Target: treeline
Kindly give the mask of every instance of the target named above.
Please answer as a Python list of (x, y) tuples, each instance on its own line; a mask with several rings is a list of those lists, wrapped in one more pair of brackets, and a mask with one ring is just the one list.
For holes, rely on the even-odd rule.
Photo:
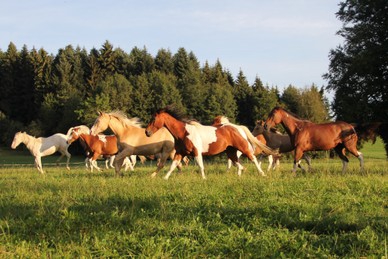
[(145, 123), (149, 120), (154, 111), (167, 105), (173, 104), (204, 124), (210, 124), (214, 117), (221, 114), (227, 116), (234, 122), (252, 127), (257, 119), (264, 119), (270, 110), (277, 105), (281, 105), (305, 118), (318, 122), (328, 121), (329, 104), (325, 98), (323, 88), (320, 89), (314, 85), (301, 89), (291, 85), (280, 93), (276, 86), (263, 85), (258, 76), (251, 86), (241, 70), (235, 79), (228, 70), (224, 69), (219, 59), (212, 65), (206, 61), (202, 66), (193, 53), (181, 48), (175, 53), (161, 48), (154, 57), (144, 48), (134, 47), (129, 54), (106, 41), (99, 50), (94, 48), (89, 51), (69, 45), (59, 51), (55, 56), (46, 52), (43, 48), (30, 50), (24, 45), (20, 51), (11, 41), (6, 51), (0, 51), (0, 144), (9, 145), (16, 131), (25, 130), (36, 136), (47, 136), (57, 132), (65, 133), (70, 127), (82, 124), (91, 125), (97, 116), (97, 111), (123, 110), (130, 117), (140, 117)]

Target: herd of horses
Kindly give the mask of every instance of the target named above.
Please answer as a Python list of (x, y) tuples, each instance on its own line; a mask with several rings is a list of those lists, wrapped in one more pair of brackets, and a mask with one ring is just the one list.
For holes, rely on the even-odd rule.
[[(293, 152), (294, 158), (292, 171), (295, 172), (298, 166), (305, 171), (300, 163), (302, 158), (306, 160), (310, 170), (311, 160), (306, 151), (334, 150), (342, 161), (342, 172), (345, 172), (349, 161), (345, 152), (351, 153), (359, 159), (361, 171), (364, 167), (364, 161), (362, 153), (357, 150), (358, 135), (354, 125), (341, 121), (318, 124), (300, 118), (296, 115), (280, 107), (275, 107), (269, 114), (265, 121), (257, 121), (255, 128), (252, 132), (245, 126), (233, 124), (225, 116), (217, 116), (214, 120), (212, 125), (203, 125), (197, 121), (189, 118), (171, 105), (157, 111), (144, 129), (138, 118), (128, 118), (123, 112), (117, 111), (108, 113), (100, 111), (92, 128), (82, 125), (70, 128), (66, 135), (58, 133), (46, 138), (41, 137), (36, 138), (24, 132), (17, 132), (10, 147), (14, 149), (23, 142), (35, 158), (35, 165), (40, 173), (44, 173), (41, 161), (41, 157), (50, 155), (58, 151), (61, 155), (57, 162), (66, 155), (67, 159), (66, 166), (69, 170), (69, 161), (71, 156), (68, 150), (69, 145), (78, 140), (85, 151), (85, 164), (92, 172), (94, 168), (101, 171), (96, 162), (100, 156), (110, 161), (110, 167), (114, 166), (116, 175), (124, 175), (121, 171), (122, 167), (133, 169), (138, 155), (143, 162), (146, 157), (158, 158), (156, 170), (151, 174), (154, 178), (164, 166), (168, 158), (172, 159), (171, 166), (164, 178), (168, 179), (175, 168), (182, 169), (182, 159), (187, 163), (187, 157), (193, 157), (200, 169), (202, 178), (206, 178), (204, 169), (203, 156), (210, 156), (225, 152), (228, 158), (228, 169), (233, 165), (237, 167), (237, 173), (239, 177), (244, 169), (239, 158), (242, 154), (253, 162), (261, 175), (265, 177), (265, 173), (261, 168), (261, 160), (263, 156), (267, 156), (269, 160), (267, 171), (275, 168), (282, 153)], [(281, 134), (273, 128), (280, 123), (288, 134)], [(364, 130), (360, 137), (367, 139), (373, 138), (371, 133)], [(107, 136), (101, 133), (109, 128), (115, 134)]]

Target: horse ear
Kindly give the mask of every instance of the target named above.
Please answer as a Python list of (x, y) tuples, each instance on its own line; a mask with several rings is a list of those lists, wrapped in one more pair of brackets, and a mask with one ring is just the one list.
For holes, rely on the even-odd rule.
[(102, 111), (98, 111), (98, 115), (102, 115)]

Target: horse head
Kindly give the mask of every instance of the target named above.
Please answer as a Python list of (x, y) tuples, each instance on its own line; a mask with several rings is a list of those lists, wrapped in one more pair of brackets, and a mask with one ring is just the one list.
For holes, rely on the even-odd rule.
[(275, 126), (280, 123), (281, 123), (282, 119), (282, 113), (283, 109), (279, 107), (276, 107), (272, 109), (272, 110), (269, 114), (267, 119), (264, 124), (264, 129), (268, 131), (271, 128)]
[(254, 130), (252, 132), (253, 135), (256, 136), (262, 134), (263, 134), (264, 130), (265, 130), (264, 127), (265, 122), (262, 120), (257, 120), (256, 123)]
[(152, 134), (164, 126), (164, 117), (165, 111), (161, 110), (159, 110), (153, 115), (151, 120), (148, 124), (145, 130), (145, 134), (149, 137), (153, 135)]
[(81, 129), (77, 127), (73, 127), (66, 141), (69, 145), (75, 141), (80, 137), (80, 134), (79, 129)]
[(90, 130), (90, 134), (92, 135), (96, 135), (106, 130), (109, 126), (110, 119), (110, 115), (104, 112), (99, 111), (98, 113), (99, 115), (93, 125)]
[(15, 135), (12, 143), (11, 146), (12, 149), (16, 149), (17, 146), (22, 142), (23, 142), (25, 132), (24, 132), (18, 131), (20, 132), (15, 133)]

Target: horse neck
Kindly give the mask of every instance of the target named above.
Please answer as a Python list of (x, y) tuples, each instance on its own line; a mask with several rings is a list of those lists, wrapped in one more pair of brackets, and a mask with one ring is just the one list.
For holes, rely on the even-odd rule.
[(112, 116), (110, 118), (109, 124), (109, 128), (113, 131), (114, 135), (115, 135), (120, 138), (124, 133), (124, 128), (125, 130), (123, 123), (118, 119)]
[(284, 113), (284, 114), (282, 117), (281, 123), (284, 128), (286, 131), (290, 136), (295, 134), (296, 129), (297, 131), (297, 125), (302, 121), (287, 113)]
[(186, 123), (178, 120), (174, 118), (171, 116), (169, 116), (169, 120), (165, 120), (164, 125), (174, 137), (174, 138), (179, 139), (184, 139), (186, 134), (185, 133), (187, 132), (185, 128)]
[(27, 147), (28, 149), (32, 149), (35, 145), (35, 143), (37, 139), (38, 138), (32, 137), (34, 136), (29, 135), (26, 133), (24, 133), (23, 136), (22, 143), (24, 143)]
[(85, 143), (86, 143), (89, 147), (92, 141), (92, 138), (98, 138), (98, 136), (95, 136), (87, 134), (82, 133), (79, 135), (79, 139)]

